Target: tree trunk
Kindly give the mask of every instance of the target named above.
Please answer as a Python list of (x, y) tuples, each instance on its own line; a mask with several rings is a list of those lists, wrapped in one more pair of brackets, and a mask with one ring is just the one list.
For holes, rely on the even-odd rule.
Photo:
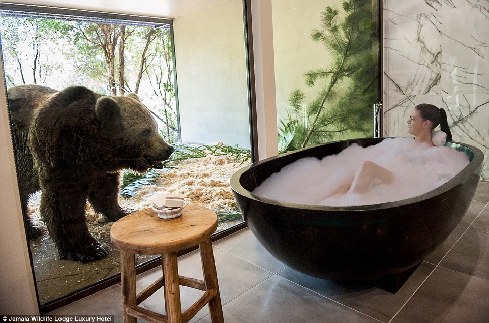
[(141, 59), (140, 63), (139, 70), (136, 82), (135, 93), (138, 93), (139, 88), (141, 79), (144, 71), (146, 67), (146, 57), (149, 46), (151, 43), (153, 39), (153, 35), (156, 31), (156, 29), (152, 27), (149, 27), (148, 32), (146, 36), (146, 42), (145, 46), (141, 55)]
[(109, 78), (109, 86), (110, 92), (113, 96), (117, 95), (117, 91), (115, 77), (115, 65), (114, 61), (115, 59), (113, 50), (110, 47), (108, 52), (109, 56), (107, 58), (106, 56), (108, 66)]
[[(37, 84), (37, 75), (36, 77), (37, 66), (39, 54), (39, 50), (38, 49), (34, 49), (35, 51), (34, 59), (33, 64), (32, 72), (33, 78), (33, 83), (36, 84)], [(34, 45), (32, 46), (34, 47)]]
[(33, 78), (33, 82), (34, 84), (38, 84), (37, 76), (38, 64), (40, 67), (40, 53), (38, 37), (39, 38), (37, 25), (33, 25), (34, 35), (32, 46), (34, 52), (33, 65), (32, 72)]
[(115, 76), (115, 48), (117, 43), (117, 39), (115, 33), (113, 25), (99, 24), (100, 29), (102, 32), (104, 38), (101, 44), (103, 48), (108, 69), (108, 82), (109, 90), (111, 95), (117, 95), (117, 90)]
[(22, 63), (18, 55), (16, 55), (16, 60), (18, 64), (19, 68), (20, 75), (22, 80), (23, 84), (26, 84), (25, 78), (24, 76)]
[(125, 44), (125, 25), (121, 25), (120, 27), (119, 40), (119, 94), (124, 96), (125, 92), (125, 60), (124, 56)]

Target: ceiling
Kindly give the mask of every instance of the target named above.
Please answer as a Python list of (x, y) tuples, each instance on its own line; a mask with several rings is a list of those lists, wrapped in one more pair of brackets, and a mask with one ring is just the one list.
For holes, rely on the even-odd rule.
[(31, 5), (48, 6), (64, 8), (73, 8), (89, 10), (94, 10), (108, 12), (134, 14), (170, 18), (175, 18), (218, 5), (227, 0), (131, 0), (127, 1), (119, 0), (33, 0), (27, 0), (19, 1), (13, 0), (8, 3), (19, 3)]

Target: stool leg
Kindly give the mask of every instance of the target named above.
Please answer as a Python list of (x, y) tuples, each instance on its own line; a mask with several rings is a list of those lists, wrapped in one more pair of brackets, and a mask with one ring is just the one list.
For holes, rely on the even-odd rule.
[(181, 323), (182, 321), (181, 305), (180, 300), (180, 288), (179, 283), (178, 268), (177, 257), (176, 253), (168, 253), (162, 255), (164, 276), (165, 294), (165, 303), (166, 311), (168, 322), (173, 323)]
[(135, 254), (123, 251), (121, 251), (121, 259), (120, 257), (121, 265), (121, 280), (123, 299), (124, 323), (136, 323), (137, 319), (134, 317), (128, 315), (126, 310), (128, 306), (136, 306), (136, 281), (135, 258)]
[(214, 257), (212, 247), (212, 243), (210, 239), (201, 243), (200, 246), (201, 258), (204, 275), (204, 279), (207, 291), (212, 289), (216, 290), (216, 295), (209, 303), (209, 307), (211, 318), (212, 323), (219, 323), (224, 322), (220, 295)]

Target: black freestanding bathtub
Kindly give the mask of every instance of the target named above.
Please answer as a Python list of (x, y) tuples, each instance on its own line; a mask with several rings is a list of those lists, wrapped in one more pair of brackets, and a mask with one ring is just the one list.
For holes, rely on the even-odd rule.
[[(434, 190), (419, 196), (398, 201), (373, 205), (341, 207), (316, 206), (284, 203), (255, 196), (252, 191), (274, 172), (278, 172), (281, 168), (303, 157), (313, 157), (322, 158), (328, 155), (337, 154), (354, 142), (364, 147), (380, 142), (384, 138), (367, 138), (342, 141), (326, 144), (257, 162), (236, 172), (231, 179), (231, 187), (247, 224), (257, 238), (271, 254), (293, 269), (317, 277), (344, 280), (373, 280), (385, 277), (392, 277), (396, 281), (403, 275), (408, 277), (426, 256), (444, 240), (464, 216), (471, 202), (478, 184), (484, 154), (478, 149), (470, 145), (458, 143), (447, 143), (448, 147), (466, 152), (471, 162), (451, 180)], [(396, 286), (387, 288), (398, 290)]]

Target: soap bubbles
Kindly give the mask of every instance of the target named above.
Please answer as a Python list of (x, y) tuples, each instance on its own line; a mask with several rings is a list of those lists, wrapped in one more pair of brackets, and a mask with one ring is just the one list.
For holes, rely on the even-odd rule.
[[(365, 205), (396, 201), (420, 195), (430, 191), (450, 180), (470, 162), (465, 153), (454, 150), (444, 146), (431, 146), (425, 143), (419, 143), (411, 138), (388, 138), (377, 144), (364, 148), (357, 144), (353, 144), (338, 154), (327, 156), (320, 160), (313, 157), (303, 158), (286, 166), (280, 171), (273, 174), (253, 191), (258, 196), (283, 202), (312, 205), (342, 206)], [(358, 174), (359, 170), (365, 161), (371, 161), (393, 173), (393, 180), (388, 182), (372, 181), (370, 187), (366, 192), (356, 193), (350, 185)], [(344, 184), (348, 183), (347, 187), (343, 188)]]

